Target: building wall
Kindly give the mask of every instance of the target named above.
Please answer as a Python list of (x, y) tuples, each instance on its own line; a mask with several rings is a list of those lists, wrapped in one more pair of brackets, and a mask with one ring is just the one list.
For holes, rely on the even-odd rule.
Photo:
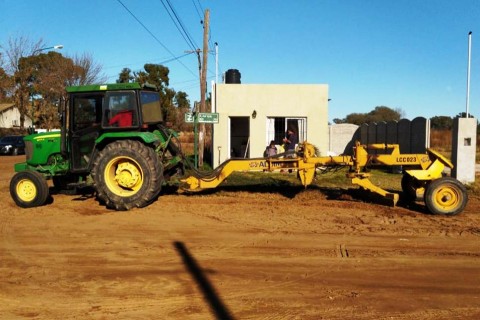
[(355, 138), (355, 134), (358, 130), (359, 126), (354, 124), (343, 123), (345, 124), (334, 124), (329, 126), (329, 150), (332, 155), (337, 155), (344, 154), (347, 148), (352, 146), (352, 141), (354, 142)]
[[(213, 148), (213, 163), (215, 167), (230, 157), (229, 142), (229, 117), (249, 117), (250, 131), (250, 158), (262, 157), (268, 143), (267, 138), (267, 117), (306, 118), (306, 140), (318, 147), (322, 155), (326, 155), (328, 150), (328, 85), (322, 84), (216, 84), (214, 92), (214, 112), (219, 112), (219, 123), (214, 125)], [(255, 110), (256, 118), (251, 117)]]
[[(20, 113), (17, 107), (10, 107), (0, 113), (0, 127), (5, 128), (19, 127), (20, 125)], [(31, 118), (25, 117), (24, 123), (24, 127), (26, 128), (31, 127), (32, 123), (30, 119)]]

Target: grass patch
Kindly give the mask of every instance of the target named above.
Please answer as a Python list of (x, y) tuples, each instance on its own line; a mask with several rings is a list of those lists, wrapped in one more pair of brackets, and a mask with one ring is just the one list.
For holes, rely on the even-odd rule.
[[(302, 187), (301, 181), (297, 178), (297, 174), (294, 170), (292, 173), (268, 172), (234, 172), (220, 185), (227, 187), (260, 187), (263, 189), (285, 187)], [(346, 176), (347, 172), (347, 168), (343, 168), (342, 170), (318, 173), (314, 179), (312, 186), (320, 188), (345, 189), (357, 187), (352, 184), (350, 179)], [(401, 184), (402, 174), (395, 173), (391, 173), (388, 167), (384, 169), (372, 169), (370, 179), (374, 185), (386, 190), (398, 193), (402, 192)], [(470, 195), (480, 198), (480, 176), (477, 176), (475, 183), (467, 185), (467, 189)]]
[[(233, 172), (222, 185), (225, 186), (262, 186), (269, 187), (292, 186), (302, 186), (301, 181), (297, 178), (297, 174), (294, 170), (292, 173), (268, 172)], [(352, 184), (350, 179), (346, 177), (347, 172), (347, 168), (340, 170), (321, 173), (317, 173), (312, 185), (319, 187), (338, 188), (351, 188)], [(370, 180), (376, 185), (384, 189), (401, 192), (401, 181), (402, 175), (389, 173), (384, 170), (375, 169), (371, 171), (371, 176)]]

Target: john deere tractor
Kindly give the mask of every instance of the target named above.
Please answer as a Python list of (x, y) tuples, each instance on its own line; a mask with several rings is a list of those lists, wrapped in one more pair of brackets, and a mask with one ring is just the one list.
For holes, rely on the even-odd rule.
[(183, 163), (181, 154), (176, 144), (170, 141), (175, 138), (175, 133), (163, 125), (159, 94), (154, 88), (136, 83), (78, 86), (67, 87), (68, 98), (62, 109), (62, 127), (60, 132), (52, 132), (33, 134), (25, 137), (26, 161), (15, 165), (15, 173), (10, 184), (10, 193), (18, 206), (26, 208), (44, 205), (49, 197), (49, 187), (46, 180), (52, 180), (54, 188), (58, 190), (65, 190), (88, 186), (93, 187), (99, 200), (111, 208), (118, 210), (126, 210), (136, 207), (144, 207), (157, 198), (165, 181), (177, 173), (183, 174)]

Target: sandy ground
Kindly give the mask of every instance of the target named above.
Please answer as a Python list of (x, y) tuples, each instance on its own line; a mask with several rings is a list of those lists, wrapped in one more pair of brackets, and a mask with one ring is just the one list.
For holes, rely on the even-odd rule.
[(13, 163), (22, 161), (23, 157), (0, 157), (0, 319), (480, 319), (480, 200), (472, 197), (463, 214), (452, 217), (433, 216), (405, 207), (393, 208), (348, 197), (332, 197), (319, 189), (295, 190), (258, 190), (221, 188), (212, 192), (196, 194), (165, 194), (149, 207), (125, 212), (109, 211), (90, 196), (55, 195), (51, 204), (39, 208), (23, 209), (16, 207), (9, 194), (9, 181), (13, 174)]

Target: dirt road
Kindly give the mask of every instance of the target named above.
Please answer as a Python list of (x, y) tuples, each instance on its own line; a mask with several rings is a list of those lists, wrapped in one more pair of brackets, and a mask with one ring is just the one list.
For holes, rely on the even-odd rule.
[(166, 194), (148, 208), (126, 212), (108, 211), (92, 197), (56, 195), (52, 204), (34, 209), (19, 209), (9, 196), (9, 181), (13, 173), (13, 163), (23, 161), (21, 157), (0, 157), (0, 319), (437, 319), (480, 319), (480, 200), (472, 198), (463, 214), (452, 217), (434, 216), (402, 207), (393, 208), (346, 197), (332, 198), (318, 190), (291, 190), (289, 197), (281, 188), (258, 192), (224, 189), (202, 194)]

